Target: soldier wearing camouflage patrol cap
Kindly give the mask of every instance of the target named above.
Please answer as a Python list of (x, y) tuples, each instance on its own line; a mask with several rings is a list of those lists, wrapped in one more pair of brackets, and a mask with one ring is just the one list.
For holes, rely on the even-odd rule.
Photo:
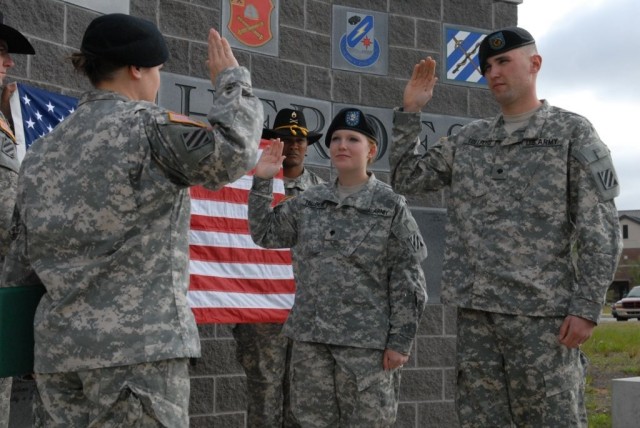
[(206, 125), (154, 105), (160, 82), (160, 69), (168, 57), (168, 47), (154, 23), (130, 15), (108, 14), (92, 20), (85, 32), (79, 52), (71, 56), (74, 67), (87, 76), (95, 88), (83, 94), (75, 113), (30, 147), (22, 164), (12, 231), (13, 238), (3, 271), (4, 286), (43, 284), (47, 291), (37, 309), (34, 322), (36, 395), (34, 400), (36, 426), (84, 427), (88, 426), (153, 427), (188, 427), (189, 388), (188, 358), (200, 356), (200, 344), (194, 318), (187, 301), (188, 267), (189, 186), (200, 185), (215, 189), (242, 176), (255, 162), (263, 116), (260, 100), (252, 94), (250, 75), (236, 60), (226, 40), (211, 28), (208, 37), (208, 65), (215, 94)]
[(268, 248), (293, 247), (300, 262), (294, 265), (296, 284), (295, 303), (283, 328), (283, 334), (293, 340), (290, 371), (292, 415), (299, 426), (348, 427), (391, 427), (396, 419), (401, 366), (406, 363), (426, 300), (425, 278), (420, 263), (426, 256), (426, 248), (416, 223), (403, 197), (394, 193), (388, 185), (379, 181), (367, 169), (377, 156), (377, 139), (374, 127), (362, 111), (354, 108), (346, 108), (338, 113), (329, 127), (325, 140), (337, 178), (333, 182), (314, 186), (297, 197), (272, 207), (272, 177), (277, 173), (284, 158), (282, 141), (276, 140), (263, 153), (255, 169), (253, 185), (249, 197), (249, 221), (252, 238), (258, 245)]
[[(0, 12), (0, 85), (3, 85), (0, 104), (0, 187), (2, 194), (0, 205), (0, 266), (2, 266), (9, 243), (9, 233), (15, 200), (19, 168), (19, 162), (16, 147), (16, 140), (13, 132), (11, 111), (9, 105), (9, 100), (16, 87), (16, 82), (7, 84), (3, 81), (7, 76), (7, 71), (15, 65), (11, 54), (35, 54), (33, 47), (25, 36), (14, 28), (4, 24), (3, 14)], [(5, 428), (9, 425), (10, 401), (12, 382), (12, 378), (0, 378), (0, 428)]]
[[(247, 380), (248, 397), (247, 424), (248, 428), (273, 427), (296, 427), (290, 411), (289, 386), (288, 377), (291, 340), (281, 334), (282, 324), (274, 323), (245, 323), (234, 325), (233, 334), (236, 344), (237, 360), (243, 367)], [(267, 139), (280, 138), (283, 144), (283, 170), (285, 194), (287, 198), (295, 197), (310, 187), (325, 181), (303, 165), (308, 147), (318, 141), (322, 135), (307, 128), (306, 119), (303, 112), (295, 109), (284, 108), (279, 111), (274, 120), (273, 128), (265, 128), (262, 132), (262, 138)], [(301, 263), (294, 248), (292, 252), (293, 265)]]
[(621, 239), (615, 200), (620, 188), (608, 149), (586, 117), (553, 106), (537, 97), (536, 79), (543, 63), (531, 34), (522, 28), (510, 27), (487, 34), (479, 49), (480, 68), (502, 112), (493, 118), (473, 121), (421, 154), (415, 151), (421, 129), (420, 111), (431, 98), (436, 81), (435, 62), (431, 58), (418, 62), (404, 91), (403, 108), (395, 112), (391, 155), (392, 183), (396, 191), (416, 194), (449, 187), (447, 235), (442, 280), (442, 302), (457, 307), (457, 377), (456, 406), (461, 427), (507, 426), (587, 427), (587, 418), (584, 403), (585, 359), (579, 347), (589, 338), (598, 319), (621, 252)]

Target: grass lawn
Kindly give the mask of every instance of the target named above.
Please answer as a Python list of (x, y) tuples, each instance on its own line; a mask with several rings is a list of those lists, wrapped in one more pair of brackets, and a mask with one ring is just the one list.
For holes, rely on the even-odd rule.
[(589, 428), (608, 428), (612, 427), (611, 414), (611, 379), (640, 376), (640, 322), (636, 320), (631, 320), (626, 322), (610, 322), (602, 323), (595, 328), (592, 336), (581, 348), (590, 360), (587, 376), (586, 402), (589, 421)]

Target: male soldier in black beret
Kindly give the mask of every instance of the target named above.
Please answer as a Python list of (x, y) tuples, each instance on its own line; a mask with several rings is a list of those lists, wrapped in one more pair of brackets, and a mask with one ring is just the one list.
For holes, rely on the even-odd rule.
[(585, 367), (580, 345), (588, 340), (599, 318), (605, 294), (613, 278), (621, 250), (621, 238), (614, 198), (619, 194), (619, 186), (609, 151), (587, 118), (556, 107), (537, 97), (536, 79), (543, 63), (531, 34), (522, 28), (510, 27), (487, 34), (479, 49), (480, 69), (502, 112), (492, 119), (473, 121), (420, 155), (415, 150), (421, 128), (420, 111), (431, 98), (436, 81), (435, 62), (430, 57), (417, 64), (404, 92), (403, 110), (395, 113), (391, 157), (392, 183), (397, 192), (420, 193), (449, 187), (447, 236), (443, 269), (442, 302), (457, 307), (457, 412), (462, 427), (513, 426), (552, 427), (587, 427), (584, 399)]
[[(243, 367), (247, 377), (248, 395), (248, 428), (270, 427), (295, 427), (290, 413), (288, 379), (291, 340), (281, 334), (282, 324), (274, 323), (246, 323), (236, 325), (232, 331), (237, 344), (237, 359)], [(262, 138), (267, 139), (279, 138), (284, 143), (283, 154), (285, 158), (283, 162), (284, 188), (286, 197), (294, 197), (312, 186), (325, 181), (303, 166), (308, 147), (318, 141), (322, 135), (307, 128), (306, 120), (302, 111), (286, 108), (278, 111), (272, 128), (265, 128), (262, 132)], [(298, 263), (294, 249), (293, 252), (293, 264)]]
[[(0, 206), (0, 266), (2, 266), (9, 244), (9, 232), (15, 199), (18, 176), (19, 164), (16, 148), (16, 142), (12, 125), (12, 118), (9, 104), (9, 100), (16, 87), (14, 82), (3, 86), (0, 102), (0, 188), (2, 195)], [(3, 16), (0, 12), (0, 85), (3, 85), (8, 69), (12, 68), (15, 64), (11, 54), (35, 54), (33, 47), (24, 35), (17, 30), (3, 23)], [(11, 387), (11, 378), (0, 378), (0, 428), (8, 427), (9, 418)]]

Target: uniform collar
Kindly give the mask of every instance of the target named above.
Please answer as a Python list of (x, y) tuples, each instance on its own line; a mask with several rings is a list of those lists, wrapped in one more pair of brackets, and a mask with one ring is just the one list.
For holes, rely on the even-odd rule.
[(338, 194), (338, 182), (337, 177), (331, 185), (322, 186), (318, 196), (320, 199), (332, 202), (338, 205), (342, 205), (351, 206), (358, 209), (365, 209), (370, 208), (375, 191), (374, 190), (378, 181), (372, 172), (368, 172), (369, 178), (362, 188), (357, 192), (347, 197), (340, 202)]
[[(540, 133), (546, 120), (547, 120), (551, 107), (547, 100), (543, 99), (541, 106), (531, 118), (525, 130), (524, 137), (525, 139), (532, 138), (536, 138)], [(492, 131), (492, 135), (491, 139), (498, 141), (501, 141), (508, 137), (504, 128), (504, 118), (502, 113), (499, 113), (493, 120), (491, 124)]]

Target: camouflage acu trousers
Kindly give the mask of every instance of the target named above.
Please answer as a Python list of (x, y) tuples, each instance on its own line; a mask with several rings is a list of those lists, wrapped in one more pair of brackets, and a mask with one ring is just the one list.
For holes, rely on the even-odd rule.
[(461, 427), (587, 427), (587, 422), (584, 395), (586, 359), (578, 349), (569, 349), (558, 342), (559, 330), (564, 318), (531, 317), (501, 314), (464, 309), (459, 309), (457, 319), (457, 381), (456, 404)]
[(190, 386), (187, 359), (176, 359), (133, 365), (98, 369), (75, 372), (35, 374), (37, 391), (34, 397), (34, 427), (59, 427), (124, 428), (189, 427), (188, 408)]
[(382, 366), (383, 350), (355, 348), (314, 343), (293, 341), (291, 363), (291, 402), (292, 412), (298, 423), (304, 428), (327, 427), (391, 427), (395, 421), (399, 396), (400, 370), (384, 371)]
[(248, 428), (293, 428), (299, 426), (294, 422), (290, 411), (289, 400), (289, 384), (288, 379), (290, 348), (290, 340), (281, 334), (282, 324), (268, 323), (238, 324), (233, 328), (233, 333), (236, 343), (236, 355), (238, 362), (242, 365), (247, 379), (248, 399)]
[(0, 378), (0, 428), (7, 428), (9, 424), (10, 406), (10, 402), (12, 383), (12, 377), (6, 378)]

